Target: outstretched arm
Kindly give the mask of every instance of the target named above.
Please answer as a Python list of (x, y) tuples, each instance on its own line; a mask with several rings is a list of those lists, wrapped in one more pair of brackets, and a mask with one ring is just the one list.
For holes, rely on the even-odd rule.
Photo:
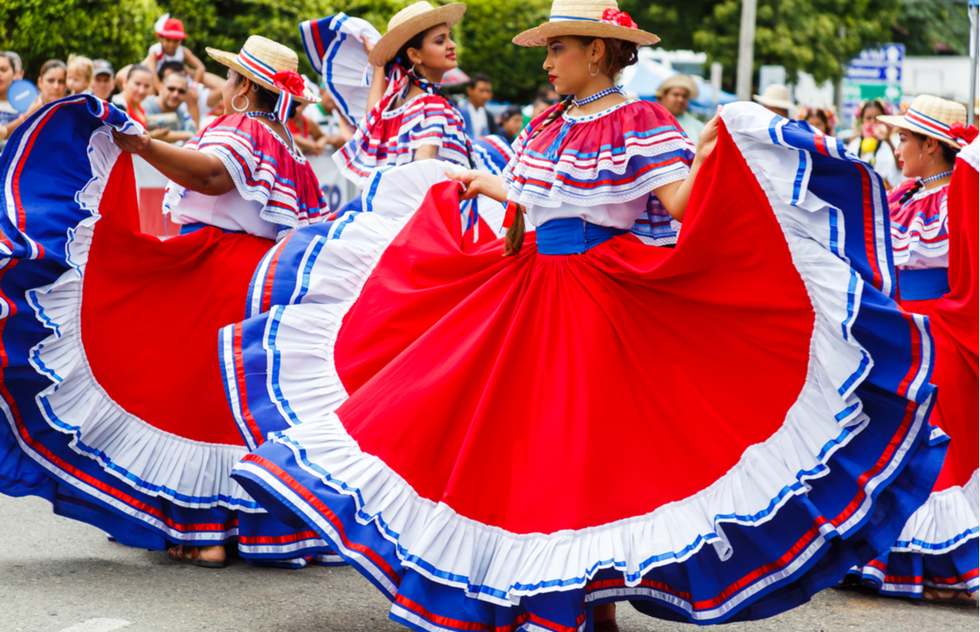
[[(374, 67), (371, 85), (369, 92), (366, 112), (370, 112), (381, 99), (387, 87), (387, 79), (384, 71), (384, 67)], [(365, 52), (369, 55), (375, 46), (368, 40), (367, 36), (362, 36)]]
[(686, 209), (695, 180), (703, 163), (713, 150), (717, 141), (719, 118), (717, 114), (704, 128), (699, 136), (695, 157), (687, 177), (682, 181), (675, 181), (657, 188), (653, 192), (664, 206), (670, 216), (677, 221), (683, 221)]
[(159, 140), (155, 140), (146, 132), (139, 136), (123, 134), (113, 130), (114, 142), (125, 152), (138, 155), (175, 183), (188, 189), (207, 195), (221, 195), (235, 189), (235, 184), (223, 163), (214, 155), (178, 147)]
[(183, 47), (185, 59), (185, 66), (186, 66), (192, 69), (192, 76), (193, 80), (199, 83), (203, 81), (205, 74), (205, 66), (188, 48)]

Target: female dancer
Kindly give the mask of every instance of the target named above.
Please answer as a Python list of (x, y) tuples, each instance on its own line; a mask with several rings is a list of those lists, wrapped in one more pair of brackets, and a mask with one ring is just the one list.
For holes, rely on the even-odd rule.
[[(932, 399), (924, 318), (906, 319), (889, 298), (893, 280), (883, 243), (887, 223), (880, 180), (838, 142), (749, 103), (730, 106), (704, 130), (696, 154), (672, 117), (657, 105), (624, 99), (612, 82), (619, 68), (635, 61), (636, 45), (656, 43), (610, 1), (556, 0), (550, 22), (516, 37), (517, 44), (548, 46), (545, 67), (559, 91), (573, 96), (534, 120), (518, 141), (505, 180), (469, 170), (454, 181), (423, 187), (435, 160), (375, 172), (362, 195), (373, 212), (359, 213), (320, 241), (295, 233), (303, 248), (281, 258), (263, 286), (292, 300), (223, 331), (225, 371), (247, 375), (243, 388), (228, 394), (236, 411), (284, 429), (242, 460), (234, 474), (270, 512), (307, 522), (393, 601), (391, 617), (415, 629), (578, 629), (599, 619), (598, 629), (616, 629), (611, 602), (629, 599), (652, 615), (704, 623), (766, 617), (798, 604), (889, 546), (908, 517), (925, 499), (942, 462), (944, 436), (925, 421)], [(465, 229), (459, 218), (460, 181), (467, 197), (482, 193), (510, 202), (515, 221), (505, 243)], [(684, 226), (676, 250), (654, 247), (627, 232), (653, 193)], [(539, 230), (521, 235), (523, 210)]]
[[(959, 202), (956, 223), (948, 210), (951, 180), (960, 150), (976, 138), (977, 130), (965, 127), (966, 111), (962, 104), (922, 94), (916, 98), (904, 116), (883, 116), (880, 120), (899, 129), (900, 141), (895, 153), (907, 180), (889, 192), (892, 241), (901, 307), (909, 312), (928, 316), (935, 341), (936, 365), (932, 380), (939, 389), (932, 420), (951, 436), (947, 459), (929, 501), (913, 515), (888, 553), (849, 574), (849, 582), (862, 582), (886, 595), (970, 602), (980, 583), (978, 576), (980, 525), (977, 509), (978, 483), (977, 479), (978, 403), (976, 328), (977, 316), (975, 285), (976, 260), (970, 260), (972, 236), (954, 234), (965, 218), (976, 216), (977, 190)], [(958, 259), (953, 243), (967, 248)], [(952, 279), (960, 279), (960, 288), (953, 287)], [(954, 262), (962, 269), (953, 272)]]
[[(265, 253), (294, 228), (318, 222), (324, 202), (312, 168), (294, 150), (283, 124), (292, 100), (315, 100), (296, 73), (296, 53), (264, 38), (252, 36), (237, 55), (213, 50), (209, 54), (229, 69), (223, 95), (228, 112), (183, 149), (157, 141), (115, 108), (81, 95), (48, 105), (20, 127), (3, 159), (4, 177), (10, 177), (18, 196), (2, 198), (18, 221), (2, 225), (3, 268), (0, 283), (3, 370), (0, 487), (10, 495), (38, 494), (52, 501), (57, 513), (98, 526), (126, 545), (168, 551), (173, 558), (211, 568), (225, 565), (225, 544), (237, 542), (242, 556), (254, 562), (284, 561), (295, 566), (330, 549), (315, 533), (282, 524), (263, 511), (228, 475), (254, 439), (245, 420), (235, 420), (222, 399), (226, 386), (215, 355), (218, 329), (242, 318), (252, 271)], [(164, 209), (194, 233), (163, 241), (139, 233), (131, 163), (126, 153), (136, 153), (171, 179)]]
[(366, 106), (367, 113), (350, 140), (333, 156), (344, 175), (362, 187), (373, 172), (380, 167), (406, 164), (414, 161), (434, 158), (471, 167), (469, 146), (462, 116), (452, 103), (439, 94), (439, 85), (445, 72), (456, 67), (456, 46), (450, 35), (450, 28), (460, 20), (466, 8), (464, 3), (455, 3), (435, 8), (423, 0), (396, 13), (389, 22), (386, 34), (373, 46), (368, 36), (363, 39), (369, 62), (375, 68)]
[(848, 145), (847, 150), (860, 157), (873, 167), (884, 180), (886, 188), (891, 189), (902, 182), (902, 174), (897, 165), (894, 154), (895, 149), (891, 139), (891, 132), (887, 126), (879, 122), (878, 118), (888, 113), (884, 102), (878, 99), (872, 99), (861, 103), (856, 122), (856, 132), (853, 139)]

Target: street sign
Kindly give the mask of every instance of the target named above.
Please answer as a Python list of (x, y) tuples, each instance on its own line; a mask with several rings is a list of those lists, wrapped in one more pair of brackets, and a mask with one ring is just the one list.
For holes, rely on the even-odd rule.
[(901, 98), (902, 67), (905, 55), (905, 48), (903, 44), (885, 44), (880, 48), (864, 50), (849, 63), (842, 84), (842, 111), (840, 115), (841, 124), (845, 129), (853, 126), (857, 109), (861, 102), (873, 99), (880, 99), (897, 106)]

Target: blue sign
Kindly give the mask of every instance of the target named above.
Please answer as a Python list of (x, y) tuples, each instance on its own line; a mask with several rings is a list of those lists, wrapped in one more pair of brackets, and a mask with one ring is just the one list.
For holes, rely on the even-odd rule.
[(856, 57), (851, 60), (850, 66), (901, 66), (904, 60), (905, 54), (905, 46), (902, 44), (887, 44), (878, 49), (865, 49)]
[(896, 84), (901, 83), (901, 66), (852, 66), (848, 68), (846, 78), (851, 81), (859, 83), (873, 82), (890, 83)]
[(11, 83), (7, 91), (7, 99), (11, 106), (22, 114), (26, 113), (38, 95), (38, 91), (35, 85), (31, 82), (27, 80), (16, 80)]

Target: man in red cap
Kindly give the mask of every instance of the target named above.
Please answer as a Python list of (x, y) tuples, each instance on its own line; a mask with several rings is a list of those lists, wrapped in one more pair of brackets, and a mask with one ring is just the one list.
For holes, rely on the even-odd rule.
[(199, 83), (203, 80), (205, 73), (205, 66), (188, 48), (182, 45), (182, 41), (187, 37), (181, 20), (170, 18), (169, 14), (165, 14), (154, 24), (154, 29), (159, 41), (149, 48), (147, 56), (142, 63), (147, 67), (154, 70), (154, 86), (156, 93), (160, 92), (160, 68), (166, 62), (174, 61), (182, 64), (188, 68), (191, 78)]

